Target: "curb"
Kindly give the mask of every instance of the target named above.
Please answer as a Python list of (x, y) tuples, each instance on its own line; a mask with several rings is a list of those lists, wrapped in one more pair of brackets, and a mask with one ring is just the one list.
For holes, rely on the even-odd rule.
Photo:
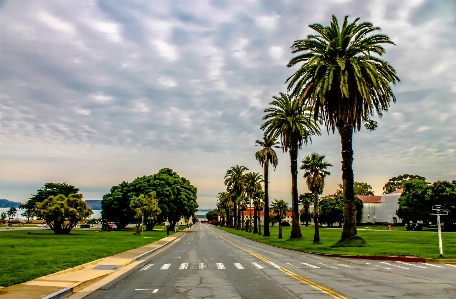
[[(111, 272), (99, 277), (94, 278), (90, 280), (80, 282), (76, 284), (71, 287), (67, 287), (41, 298), (42, 299), (56, 299), (65, 298), (72, 294), (76, 291), (104, 278), (114, 272)], [(139, 259), (140, 258), (152, 253), (153, 252), (164, 247), (169, 244), (177, 240), (182, 237), (187, 230), (185, 230), (174, 239), (165, 243), (160, 246), (148, 251), (133, 258), (128, 264)], [(85, 269), (84, 266), (88, 265), (93, 264), (104, 259), (102, 258), (97, 260), (84, 264), (68, 269), (64, 270), (48, 275), (49, 276), (66, 273)]]

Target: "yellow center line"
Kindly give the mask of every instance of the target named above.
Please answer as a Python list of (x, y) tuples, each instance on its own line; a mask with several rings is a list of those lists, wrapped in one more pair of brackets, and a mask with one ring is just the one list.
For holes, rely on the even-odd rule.
[[(348, 299), (348, 298), (337, 292), (323, 286), (309, 279), (303, 277), (285, 268), (279, 267), (278, 270), (299, 281), (305, 283), (305, 284), (326, 294), (333, 298), (340, 299)], [(233, 243), (226, 239), (222, 236), (214, 232), (216, 235), (231, 245), (256, 257), (266, 263), (271, 264), (272, 262), (260, 255), (250, 250), (241, 247)]]

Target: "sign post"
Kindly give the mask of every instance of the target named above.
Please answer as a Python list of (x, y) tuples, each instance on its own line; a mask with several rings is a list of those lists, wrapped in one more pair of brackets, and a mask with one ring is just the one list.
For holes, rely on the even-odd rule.
[(432, 207), (433, 212), (429, 214), (431, 215), (435, 215), (437, 216), (438, 232), (439, 243), (440, 257), (443, 257), (443, 247), (441, 233), (441, 226), (440, 215), (448, 215), (448, 211), (444, 209), (441, 205), (437, 205)]
[(144, 216), (142, 216), (141, 228), (142, 232), (142, 245), (143, 247), (144, 233), (144, 224), (143, 226), (144, 222)]

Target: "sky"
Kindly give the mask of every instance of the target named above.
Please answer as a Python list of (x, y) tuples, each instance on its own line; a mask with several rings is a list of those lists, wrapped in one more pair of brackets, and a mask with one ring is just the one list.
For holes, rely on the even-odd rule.
[[(341, 22), (347, 14), (350, 20), (371, 21), (397, 45), (386, 45), (385, 60), (392, 64), (402, 81), (392, 88), (397, 100), (381, 118), (373, 117), (378, 123), (378, 129), (371, 132), (364, 129), (354, 134), (354, 180), (369, 183), (377, 195), (381, 194), (383, 185), (392, 177), (406, 173), (424, 176), (430, 182), (456, 179), (456, 1), (451, 0), (309, 1), (274, 0), (154, 1), (60, 1), (0, 1), (0, 198), (24, 202), (47, 182), (66, 183), (79, 187), (85, 199), (101, 199), (113, 186), (140, 176), (153, 174), (166, 167), (187, 178), (198, 190), (198, 202), (201, 208), (215, 208), (217, 192), (226, 191), (223, 182), (226, 171), (234, 165), (244, 165), (251, 171), (264, 173), (255, 158), (255, 141), (262, 138), (262, 117), (272, 97), (286, 91), (285, 81), (299, 68), (285, 66), (293, 56), (290, 50), (292, 43), (314, 33), (308, 26), (315, 23), (329, 25), (333, 13)], [(299, 151), (299, 161), (312, 152), (323, 154), (332, 165), (323, 195), (333, 194), (341, 181), (341, 149), (339, 136), (322, 128), (322, 133)], [(277, 170), (269, 172), (270, 198), (291, 200), (290, 156), (279, 149)], [(298, 174), (299, 193), (308, 192), (301, 170)]]

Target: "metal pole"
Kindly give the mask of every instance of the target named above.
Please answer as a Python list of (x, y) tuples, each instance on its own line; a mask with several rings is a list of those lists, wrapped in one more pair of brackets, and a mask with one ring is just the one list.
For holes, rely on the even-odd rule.
[(441, 230), (440, 215), (437, 215), (438, 229), (439, 245), (440, 253), (440, 257), (443, 257), (443, 248), (442, 243)]
[(144, 216), (142, 216), (141, 228), (142, 232), (142, 247), (143, 245), (144, 233), (144, 229), (143, 225), (144, 221)]

